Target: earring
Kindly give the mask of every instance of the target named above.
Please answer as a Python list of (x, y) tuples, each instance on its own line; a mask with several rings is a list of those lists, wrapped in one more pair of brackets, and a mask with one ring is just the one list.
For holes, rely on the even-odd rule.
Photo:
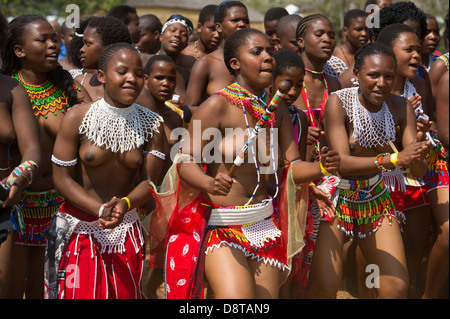
[(357, 79), (353, 77), (352, 76), (351, 81), (354, 86), (359, 86), (359, 82), (358, 79)]

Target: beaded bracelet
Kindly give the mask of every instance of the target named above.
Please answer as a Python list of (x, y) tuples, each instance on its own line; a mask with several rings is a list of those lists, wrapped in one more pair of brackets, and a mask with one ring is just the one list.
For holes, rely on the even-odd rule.
[(395, 167), (398, 166), (398, 153), (392, 153), (390, 156), (390, 161)]
[(131, 204), (129, 199), (130, 198), (126, 197), (121, 198), (124, 199), (127, 203), (128, 209), (127, 207), (128, 211), (131, 207)]
[(332, 174), (328, 172), (323, 166), (321, 162), (319, 162), (320, 166), (320, 168), (322, 175), (327, 176)]
[(382, 161), (385, 156), (390, 155), (389, 153), (381, 153), (383, 154), (378, 154), (375, 159), (375, 164), (377, 168), (379, 171), (386, 170), (386, 168), (382, 165)]
[(31, 168), (33, 167), (38, 168), (37, 164), (35, 162), (31, 161), (25, 161), (22, 163), (13, 170), (8, 177), (6, 183), (10, 186), (12, 186), (18, 177), (22, 175), (25, 170), (27, 170), (28, 171), (30, 176), (29, 179), (25, 177), (27, 180), (29, 185), (32, 183), (33, 179), (32, 171)]

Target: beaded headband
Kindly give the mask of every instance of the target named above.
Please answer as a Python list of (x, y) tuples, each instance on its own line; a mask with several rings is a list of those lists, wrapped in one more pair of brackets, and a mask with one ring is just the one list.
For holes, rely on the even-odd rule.
[(179, 23), (185, 26), (188, 32), (188, 35), (189, 37), (192, 31), (192, 26), (190, 26), (186, 19), (186, 18), (180, 16), (180, 17), (173, 18), (166, 21), (162, 28), (161, 33), (165, 33), (163, 32), (167, 29), (166, 28), (175, 23)]

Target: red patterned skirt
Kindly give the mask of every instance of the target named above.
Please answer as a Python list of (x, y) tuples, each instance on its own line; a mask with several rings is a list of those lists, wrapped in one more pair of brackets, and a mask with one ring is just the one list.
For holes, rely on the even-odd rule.
[(104, 230), (99, 227), (97, 219), (69, 204), (65, 203), (61, 208), (60, 212), (70, 214), (75, 217), (85, 219), (79, 221), (72, 234), (62, 254), (58, 274), (58, 299), (145, 299), (142, 284), (145, 254), (145, 243), (139, 218), (135, 210), (127, 212), (121, 224), (112, 230)]
[[(281, 238), (281, 232), (277, 224), (273, 211), (272, 202), (270, 201), (264, 203), (242, 207), (226, 207), (212, 210), (210, 220), (208, 227), (211, 230), (206, 247), (206, 255), (215, 248), (220, 249), (221, 245), (225, 244), (231, 247), (241, 250), (247, 257), (251, 257), (284, 271), (287, 267), (287, 262), (286, 249), (282, 247)], [(258, 215), (260, 211), (262, 216), (267, 216), (256, 222), (242, 223), (234, 224), (233, 220), (239, 220), (240, 216), (232, 217), (228, 220), (232, 225), (219, 225), (227, 222), (225, 217), (223, 222), (216, 223), (214, 219), (217, 214), (239, 215), (239, 211), (249, 211), (253, 210), (252, 214)]]

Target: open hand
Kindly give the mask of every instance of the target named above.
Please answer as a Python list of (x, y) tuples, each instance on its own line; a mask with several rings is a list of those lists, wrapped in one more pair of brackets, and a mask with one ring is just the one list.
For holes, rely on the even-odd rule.
[(331, 218), (331, 219), (335, 217), (335, 207), (331, 200), (330, 201), (330, 196), (328, 195), (316, 186), (311, 185), (310, 188), (310, 197), (312, 201), (320, 211), (321, 217), (325, 217), (323, 216), (326, 215)]

